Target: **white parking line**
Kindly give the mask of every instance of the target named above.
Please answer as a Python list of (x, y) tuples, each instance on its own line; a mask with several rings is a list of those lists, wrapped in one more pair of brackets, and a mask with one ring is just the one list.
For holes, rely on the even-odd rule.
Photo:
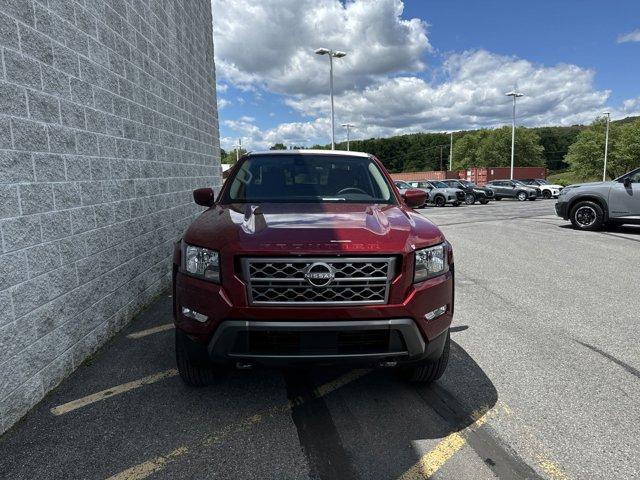
[(88, 405), (138, 388), (145, 385), (151, 384), (170, 377), (176, 376), (179, 372), (175, 369), (170, 369), (146, 377), (113, 387), (81, 398), (58, 406), (51, 409), (51, 413), (57, 416), (65, 414)]
[(174, 323), (168, 323), (159, 326), (140, 331), (132, 333), (127, 335), (127, 338), (136, 339), (144, 337), (150, 335), (168, 330), (174, 329)]

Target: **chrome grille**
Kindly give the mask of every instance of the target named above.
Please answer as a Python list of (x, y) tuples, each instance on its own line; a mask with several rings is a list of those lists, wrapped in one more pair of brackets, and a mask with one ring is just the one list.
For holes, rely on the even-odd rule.
[(336, 257), (292, 258), (241, 258), (244, 279), (247, 285), (247, 292), (250, 305), (285, 305), (314, 305), (384, 304), (388, 301), (389, 285), (395, 274), (395, 257)]

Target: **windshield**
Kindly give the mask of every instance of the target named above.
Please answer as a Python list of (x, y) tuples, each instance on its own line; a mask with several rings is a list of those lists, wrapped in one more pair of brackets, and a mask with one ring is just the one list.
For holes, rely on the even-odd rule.
[(550, 183), (545, 180), (541, 179), (537, 179), (536, 182), (540, 185), (547, 185)]
[(403, 189), (409, 189), (413, 188), (412, 185), (406, 182), (402, 181), (396, 181), (395, 183), (398, 188)]
[(477, 186), (474, 182), (462, 180), (459, 182), (461, 183), (467, 187), (477, 188)]
[(528, 186), (526, 184), (521, 181), (517, 180), (512, 180), (513, 184), (524, 186)]
[(235, 175), (228, 180), (229, 186), (225, 191), (222, 203), (298, 202), (305, 203), (338, 202), (367, 203), (396, 203), (383, 173), (370, 158), (344, 156), (303, 154), (299, 155), (269, 155), (250, 156), (243, 160)]
[(438, 181), (431, 181), (431, 184), (436, 188), (448, 188), (450, 187), (446, 184), (442, 182)]

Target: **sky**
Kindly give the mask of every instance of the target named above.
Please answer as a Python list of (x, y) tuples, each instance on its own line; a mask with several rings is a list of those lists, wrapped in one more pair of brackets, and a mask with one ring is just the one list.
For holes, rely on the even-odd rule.
[(525, 94), (517, 103), (517, 124), (527, 126), (586, 124), (609, 110), (613, 119), (640, 114), (640, 0), (534, 0), (524, 1), (480, 0), (212, 0), (214, 41), (221, 148), (232, 150), (240, 137), (247, 150), (263, 150), (278, 142), (290, 146), (324, 145), (331, 142), (328, 57), (313, 54), (319, 46), (347, 52), (346, 57), (333, 60), (337, 143), (347, 139), (342, 123), (355, 124), (351, 137), (357, 139), (391, 136), (419, 132), (436, 132), (495, 127), (511, 123), (512, 103), (504, 94), (515, 89)]

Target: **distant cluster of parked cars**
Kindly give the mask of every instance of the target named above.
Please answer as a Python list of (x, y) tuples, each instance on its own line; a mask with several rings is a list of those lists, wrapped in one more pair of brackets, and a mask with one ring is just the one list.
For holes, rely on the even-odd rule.
[(484, 205), (493, 200), (499, 201), (505, 198), (512, 198), (522, 201), (534, 201), (540, 198), (546, 199), (557, 198), (562, 190), (563, 186), (550, 184), (545, 179), (501, 180), (492, 180), (483, 187), (478, 186), (473, 182), (466, 180), (449, 179), (440, 181), (436, 180), (429, 180), (407, 181), (396, 180), (395, 185), (403, 195), (407, 190), (416, 188), (424, 190), (427, 194), (427, 200), (424, 206), (430, 204), (440, 207), (447, 205), (459, 206), (463, 204), (472, 205), (478, 202)]

